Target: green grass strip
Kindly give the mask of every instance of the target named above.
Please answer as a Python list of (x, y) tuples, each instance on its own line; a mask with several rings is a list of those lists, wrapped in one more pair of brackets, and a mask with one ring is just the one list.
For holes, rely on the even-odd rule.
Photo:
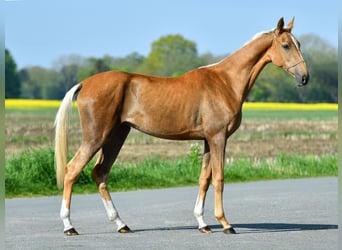
[[(158, 157), (148, 158), (141, 162), (135, 163), (115, 164), (112, 169), (109, 180), (109, 185), (110, 191), (122, 191), (144, 189), (197, 185), (201, 166), (201, 161), (199, 155), (199, 148), (193, 147), (188, 156), (173, 161), (157, 158)], [(226, 164), (224, 172), (226, 183), (277, 179), (333, 176), (337, 176), (338, 171), (337, 160), (337, 155), (309, 156), (289, 155), (283, 154), (271, 159), (262, 159), (257, 161), (246, 158), (239, 158)], [(42, 150), (28, 151), (6, 160), (5, 178), (6, 198), (18, 197), (61, 194), (61, 191), (57, 189), (56, 185), (54, 165), (54, 153), (52, 149)], [(74, 193), (91, 193), (98, 192), (91, 176), (92, 166), (87, 166), (80, 176), (77, 182), (74, 186)], [(88, 165), (94, 165), (93, 161)]]

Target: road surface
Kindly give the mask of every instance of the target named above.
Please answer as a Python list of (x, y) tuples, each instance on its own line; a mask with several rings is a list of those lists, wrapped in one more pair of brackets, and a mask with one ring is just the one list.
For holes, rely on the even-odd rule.
[(71, 219), (80, 235), (73, 237), (64, 236), (62, 223), (59, 218), (61, 196), (51, 197), (15, 199), (6, 199), (6, 236), (5, 245), (6, 249), (161, 249), (315, 249), (337, 249), (338, 193), (337, 178), (320, 178), (272, 181), (232, 184), (225, 184), (224, 201), (225, 211), (228, 219), (233, 225), (238, 233), (237, 235), (224, 235), (220, 227), (214, 218), (213, 197), (212, 186), (208, 192), (205, 213), (206, 222), (213, 228), (213, 234), (202, 234), (198, 232), (196, 222), (193, 213), (198, 187), (192, 187), (123, 192), (118, 192), (111, 194), (122, 219), (136, 232), (132, 234), (120, 234), (115, 231), (115, 226), (108, 221), (99, 195), (73, 195)]

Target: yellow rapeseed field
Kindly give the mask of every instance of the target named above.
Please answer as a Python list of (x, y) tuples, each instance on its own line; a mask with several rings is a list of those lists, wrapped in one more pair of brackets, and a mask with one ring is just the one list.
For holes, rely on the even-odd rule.
[[(280, 103), (258, 102), (246, 102), (242, 105), (244, 110), (338, 110), (338, 104), (330, 103), (305, 104), (301, 103)], [(5, 99), (5, 107), (9, 109), (28, 109), (51, 108), (59, 108), (61, 101), (55, 100), (41, 100), (19, 99)]]
[(246, 110), (338, 110), (338, 104), (332, 103), (317, 103), (313, 104), (297, 103), (282, 103), (262, 102), (245, 102), (243, 105), (243, 109)]
[(60, 100), (48, 100), (28, 99), (6, 99), (5, 102), (5, 108), (8, 109), (31, 109), (50, 108), (57, 108), (60, 106), (61, 102)]

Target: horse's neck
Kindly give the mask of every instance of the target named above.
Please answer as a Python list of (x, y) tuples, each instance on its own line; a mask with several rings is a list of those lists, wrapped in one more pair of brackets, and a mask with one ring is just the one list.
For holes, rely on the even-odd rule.
[(222, 61), (215, 66), (221, 73), (225, 72), (227, 82), (236, 94), (237, 99), (241, 100), (241, 104), (245, 100), (257, 77), (266, 64), (270, 62), (271, 60), (267, 54), (267, 52), (271, 45), (273, 40), (274, 36), (272, 32), (260, 35), (249, 42), (244, 46)]

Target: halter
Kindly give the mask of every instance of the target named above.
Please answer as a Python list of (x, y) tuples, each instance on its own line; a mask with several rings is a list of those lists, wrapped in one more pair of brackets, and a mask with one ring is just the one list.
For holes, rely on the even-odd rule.
[(300, 61), (291, 66), (285, 68), (284, 66), (283, 68), (284, 70), (288, 72), (289, 72), (289, 68), (290, 69), (300, 64), (300, 63), (304, 63), (304, 60), (300, 60)]
[[(304, 63), (304, 61), (302, 58), (301, 60), (297, 62), (291, 66), (287, 67), (282, 67), (284, 70), (290, 73), (292, 72), (289, 72), (289, 68), (290, 69), (300, 64), (300, 63)], [(274, 40), (276, 41), (276, 45), (278, 42), (280, 45), (280, 42), (276, 39), (277, 37), (275, 33), (274, 34)]]

